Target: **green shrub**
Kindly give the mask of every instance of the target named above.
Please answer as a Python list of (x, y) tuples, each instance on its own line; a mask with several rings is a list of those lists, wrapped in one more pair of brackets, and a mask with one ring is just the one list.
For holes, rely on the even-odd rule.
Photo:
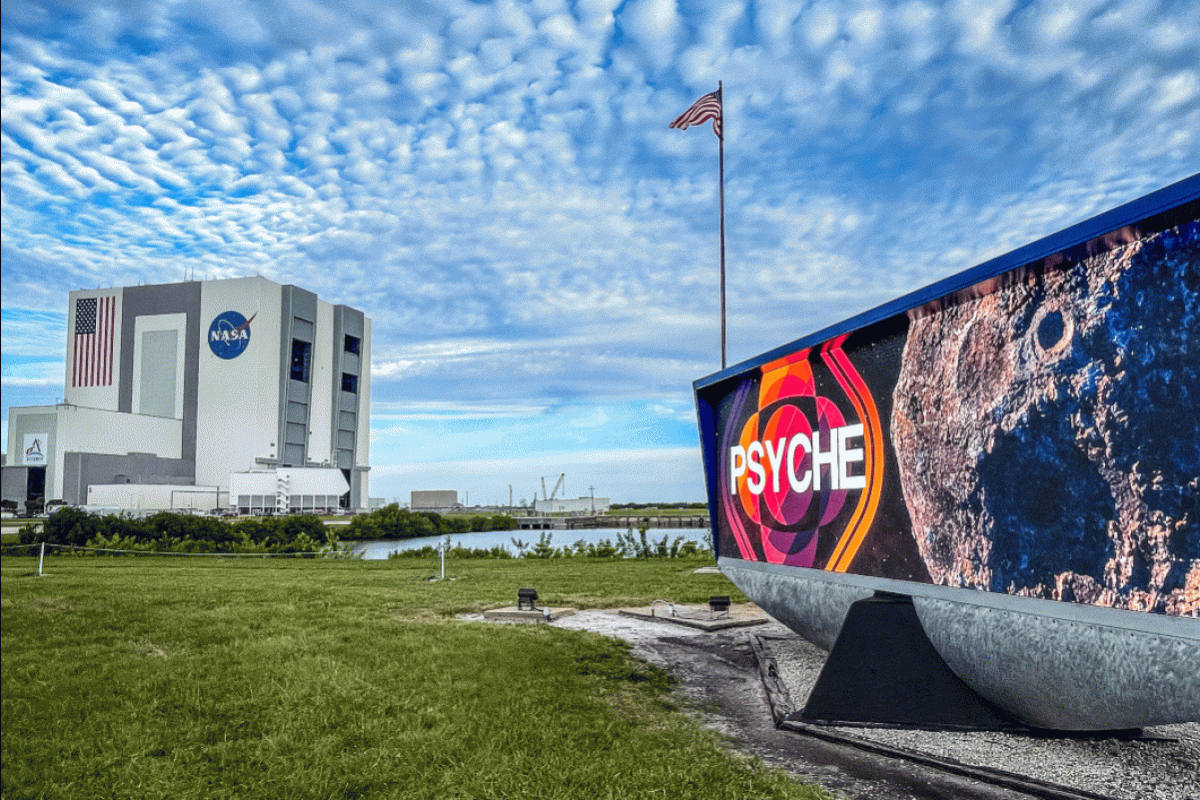
[(310, 515), (242, 519), (232, 523), (206, 516), (161, 512), (143, 519), (114, 515), (95, 515), (70, 507), (57, 511), (47, 519), (40, 534), (27, 525), (20, 533), (21, 544), (30, 544), (45, 540), (49, 544), (142, 552), (203, 553), (234, 552), (293, 553), (339, 553), (339, 538), (317, 518)]
[(438, 536), (446, 534), (516, 529), (518, 523), (510, 517), (500, 514), (487, 517), (481, 515), (463, 516), (445, 516), (435, 512), (423, 511), (413, 512), (394, 503), (369, 513), (355, 516), (346, 527), (345, 539), (360, 541), (395, 540)]

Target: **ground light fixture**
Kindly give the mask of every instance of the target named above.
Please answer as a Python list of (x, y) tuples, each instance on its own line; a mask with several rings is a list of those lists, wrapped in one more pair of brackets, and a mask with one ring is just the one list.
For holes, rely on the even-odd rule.
[(532, 588), (522, 588), (518, 590), (518, 600), (517, 609), (522, 610), (527, 607), (529, 611), (536, 610), (536, 601), (538, 597), (537, 591)]

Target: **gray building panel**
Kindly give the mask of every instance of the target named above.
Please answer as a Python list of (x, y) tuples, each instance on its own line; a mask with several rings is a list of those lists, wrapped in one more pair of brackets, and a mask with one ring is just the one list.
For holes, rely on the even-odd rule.
[(20, 466), (25, 465), (23, 449), (26, 435), (37, 434), (48, 434), (45, 456), (45, 466), (53, 467), (53, 456), (57, 440), (57, 412), (55, 406), (36, 406), (23, 408), (15, 407), (10, 410), (9, 438), (14, 457), (8, 466)]
[(18, 511), (24, 511), (27, 498), (29, 471), (29, 467), (21, 466), (5, 466), (0, 469), (0, 499), (16, 502)]
[[(368, 468), (355, 466), (357, 462), (356, 442), (361, 416), (359, 409), (362, 393), (362, 376), (364, 367), (361, 356), (366, 327), (365, 316), (360, 310), (337, 304), (334, 308), (334, 350), (335, 356), (333, 412), (332, 426), (338, 446), (337, 451), (338, 466), (345, 472), (351, 487), (351, 497), (358, 497), (361, 493), (363, 474)], [(352, 375), (359, 388), (356, 392), (342, 391), (342, 375)], [(352, 337), (359, 342), (359, 353), (351, 352), (347, 337)]]
[(306, 425), (308, 421), (307, 406), (301, 402), (289, 402), (287, 406), (287, 413), (286, 422), (291, 423)]
[(72, 452), (68, 451), (64, 456), (63, 500), (72, 505), (86, 505), (88, 487), (92, 485), (119, 484), (173, 484), (194, 485), (194, 463), (186, 459), (168, 459), (145, 453), (132, 453), (124, 455), (115, 455)]
[(140, 413), (152, 416), (174, 417), (179, 388), (176, 384), (176, 363), (180, 345), (178, 332), (174, 330), (144, 332), (140, 370), (141, 374), (139, 403)]
[[(310, 426), (312, 379), (312, 352), (315, 348), (315, 328), (318, 304), (317, 295), (294, 285), (283, 285), (281, 289), (280, 365), (279, 420), (278, 441), (281, 445), (279, 450), (281, 465), (305, 466), (311, 458), (308, 448), (308, 433)], [(293, 341), (309, 344), (309, 354), (304, 370), (305, 380), (293, 379)]]
[(411, 492), (411, 509), (421, 509), (450, 508), (458, 506), (457, 490), (419, 490)]
[(121, 360), (118, 390), (118, 411), (131, 414), (133, 406), (133, 385), (136, 365), (134, 364), (136, 319), (141, 316), (183, 313), (187, 315), (186, 332), (183, 343), (184, 351), (183, 385), (175, 390), (182, 388), (183, 396), (181, 459), (194, 462), (196, 454), (199, 358), (202, 339), (201, 326), (209, 323), (200, 319), (201, 299), (201, 283), (193, 281), (184, 283), (125, 287), (122, 291), (122, 314), (120, 356)]
[[(24, 510), (28, 494), (29, 473), (31, 469), (40, 470), (45, 474), (45, 502), (56, 498), (50, 488), (56, 464), (55, 452), (58, 438), (56, 408), (52, 406), (37, 406), (25, 408), (10, 408), (9, 446), (14, 456), (13, 460), (4, 467), (3, 490), (3, 499), (17, 501), (19, 510)], [(32, 434), (46, 434), (44, 464), (30, 465), (24, 462), (25, 436)]]

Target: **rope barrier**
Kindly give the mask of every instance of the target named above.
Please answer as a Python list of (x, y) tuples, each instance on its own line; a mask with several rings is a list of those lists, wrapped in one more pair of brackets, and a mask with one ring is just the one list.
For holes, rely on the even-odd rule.
[[(349, 554), (350, 551), (325, 550), (317, 551), (272, 552), (243, 553), (233, 552), (187, 552), (128, 550), (109, 548), (96, 548), (92, 547), (46, 543), (46, 547), (66, 550), (113, 554), (172, 556), (201, 556), (227, 558), (241, 558), (292, 557), (310, 555), (331, 555), (335, 556)], [(30, 549), (30, 555), (36, 555), (36, 550), (42, 543), (0, 546), (0, 552), (23, 549)]]

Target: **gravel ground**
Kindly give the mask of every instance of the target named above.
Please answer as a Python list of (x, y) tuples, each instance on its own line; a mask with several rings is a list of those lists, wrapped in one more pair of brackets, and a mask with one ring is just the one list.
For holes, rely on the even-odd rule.
[[(1144, 740), (1122, 740), (1107, 738), (1072, 738), (1050, 739), (991, 732), (955, 733), (855, 727), (830, 727), (838, 733), (959, 762), (1026, 775), (1055, 784), (1124, 800), (1200, 800), (1200, 722), (1147, 728)], [(781, 677), (797, 707), (808, 696), (827, 654), (798, 636), (782, 634), (773, 625), (765, 641), (774, 653)]]
[[(1019, 774), (1068, 788), (1122, 800), (1200, 800), (1200, 722), (1147, 728), (1143, 740), (1074, 737), (1054, 739), (993, 732), (956, 733), (857, 727), (830, 727), (836, 733), (947, 760)], [(773, 651), (780, 674), (796, 707), (802, 706), (824, 662), (826, 654), (775, 621), (718, 635), (741, 639), (756, 636)], [(612, 611), (583, 611), (552, 622), (557, 627), (583, 629), (625, 639), (645, 658), (662, 654), (654, 648), (665, 640), (718, 636), (666, 622), (651, 622), (619, 615)]]

